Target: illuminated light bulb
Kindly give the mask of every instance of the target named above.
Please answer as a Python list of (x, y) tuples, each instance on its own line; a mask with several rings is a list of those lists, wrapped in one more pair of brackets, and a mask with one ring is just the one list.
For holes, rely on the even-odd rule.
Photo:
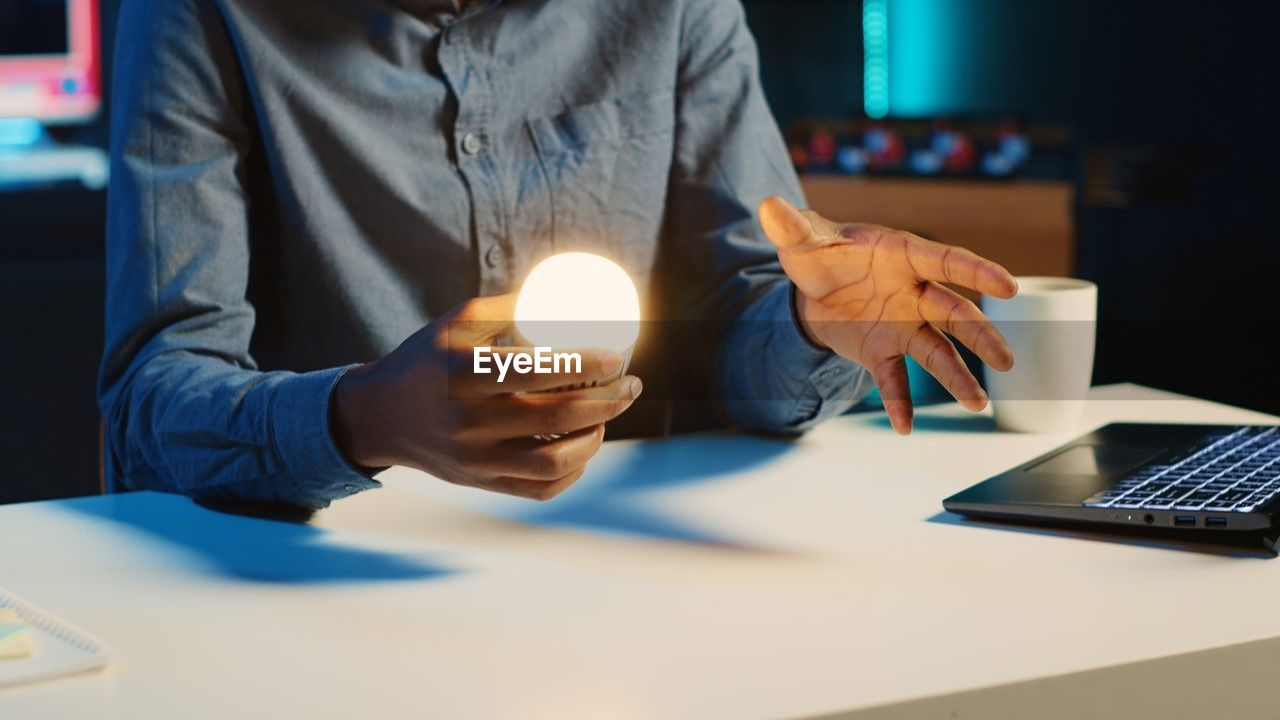
[(640, 326), (640, 303), (634, 283), (625, 270), (615, 263), (598, 255), (581, 252), (566, 252), (547, 258), (534, 267), (522, 287), (517, 299), (514, 315), (516, 330), (527, 344), (562, 349), (603, 349), (617, 352), (624, 357), (624, 369), (638, 335)]

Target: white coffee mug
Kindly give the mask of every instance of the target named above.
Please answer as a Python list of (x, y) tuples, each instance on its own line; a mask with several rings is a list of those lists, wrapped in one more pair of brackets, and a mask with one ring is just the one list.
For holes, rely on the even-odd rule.
[(986, 387), (992, 402), (996, 424), (999, 429), (1020, 432), (1065, 432), (1077, 429), (1091, 382), (1096, 340), (1097, 288), (1093, 283), (1077, 279), (1046, 277), (1019, 277), (1019, 294), (1008, 300), (983, 297), (982, 309), (1011, 344), (1015, 357), (1014, 368), (1006, 374), (985, 368)]

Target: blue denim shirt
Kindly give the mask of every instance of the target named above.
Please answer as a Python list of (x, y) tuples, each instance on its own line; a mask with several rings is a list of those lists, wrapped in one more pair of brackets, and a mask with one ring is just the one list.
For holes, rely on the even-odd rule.
[(758, 201), (773, 193), (801, 202), (798, 183), (759, 86), (755, 48), (736, 0), (476, 0), (459, 14), (443, 1), (124, 0), (116, 52), (108, 226), (107, 342), (100, 380), (109, 485), (318, 507), (378, 483), (346, 462), (329, 433), (331, 391), (348, 366), (380, 357), (416, 330), (469, 297), (513, 291), (532, 264), (551, 253), (576, 248), (616, 258), (636, 279), (650, 317), (695, 325), (659, 350), (677, 365), (668, 391), (678, 418), (714, 407), (723, 421), (749, 428), (795, 433), (851, 406), (870, 386), (862, 368), (808, 345), (796, 324), (791, 288), (753, 214)]

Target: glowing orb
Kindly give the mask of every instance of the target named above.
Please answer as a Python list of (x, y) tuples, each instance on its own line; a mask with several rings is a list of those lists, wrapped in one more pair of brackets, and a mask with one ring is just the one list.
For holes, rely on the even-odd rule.
[(638, 337), (640, 325), (640, 303), (634, 283), (628, 274), (616, 263), (597, 255), (581, 252), (566, 252), (547, 258), (534, 267), (518, 295), (515, 310), (515, 326), (522, 339), (532, 345), (566, 349), (597, 348), (628, 354)]

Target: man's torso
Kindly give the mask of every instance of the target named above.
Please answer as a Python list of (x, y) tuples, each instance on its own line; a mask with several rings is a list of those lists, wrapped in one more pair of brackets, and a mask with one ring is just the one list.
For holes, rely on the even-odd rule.
[(675, 126), (680, 15), (677, 2), (475, 1), (457, 19), (447, 3), (358, 0), (286, 4), (269, 0), (219, 0), (246, 93), (255, 137), (244, 172), (251, 217), (252, 268), (249, 294), (258, 313), (252, 353), (261, 366), (303, 370), (371, 359), (389, 350), (412, 332), (470, 296), (513, 291), (533, 263), (554, 252), (572, 249), (600, 252), (624, 264), (646, 295), (658, 257)]

